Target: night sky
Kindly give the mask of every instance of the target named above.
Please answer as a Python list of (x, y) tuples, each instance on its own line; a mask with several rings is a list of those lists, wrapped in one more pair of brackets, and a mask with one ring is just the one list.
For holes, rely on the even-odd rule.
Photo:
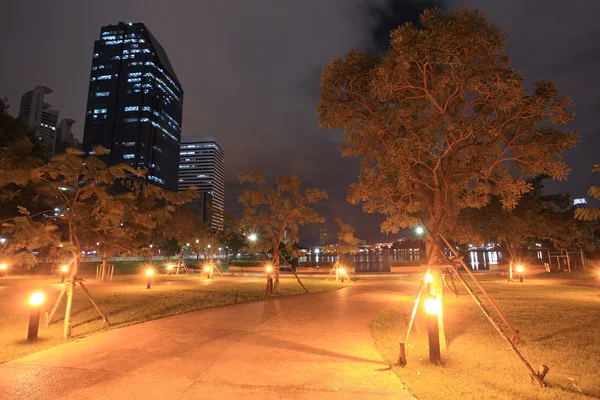
[[(329, 200), (318, 208), (326, 218), (330, 235), (335, 231), (333, 219), (339, 217), (357, 227), (357, 235), (369, 241), (390, 241), (398, 237), (380, 234), (381, 216), (364, 214), (359, 206), (352, 206), (346, 202), (347, 188), (358, 174), (358, 159), (341, 159), (338, 151), (344, 137), (341, 132), (319, 130), (315, 108), (319, 101), (319, 73), (329, 60), (355, 48), (383, 53), (390, 29), (416, 18), (423, 7), (437, 6), (449, 10), (462, 6), (483, 10), (491, 21), (508, 31), (510, 37), (507, 50), (513, 65), (526, 79), (528, 86), (535, 80), (547, 78), (557, 82), (562, 93), (571, 96), (576, 104), (577, 119), (571, 128), (581, 133), (584, 142), (567, 153), (566, 160), (573, 170), (569, 181), (547, 184), (549, 191), (569, 192), (575, 197), (585, 196), (590, 185), (599, 179), (589, 171), (599, 161), (600, 69), (600, 0), (488, 0), (442, 1), (328, 0), (126, 1), (106, 0), (94, 2), (77, 0), (57, 1), (4, 0), (0, 8), (0, 96), (8, 97), (12, 113), (17, 114), (21, 94), (39, 84), (54, 89), (46, 100), (65, 117), (77, 120), (74, 130), (78, 136), (82, 136), (93, 43), (99, 38), (101, 26), (122, 21), (143, 21), (165, 49), (185, 90), (183, 134), (217, 136), (226, 150), (226, 210), (239, 214), (237, 174), (248, 168), (262, 170), (268, 178), (284, 174), (297, 175), (306, 183), (329, 191)], [(311, 245), (316, 241), (316, 231), (321, 225), (309, 225), (302, 233), (302, 244)]]

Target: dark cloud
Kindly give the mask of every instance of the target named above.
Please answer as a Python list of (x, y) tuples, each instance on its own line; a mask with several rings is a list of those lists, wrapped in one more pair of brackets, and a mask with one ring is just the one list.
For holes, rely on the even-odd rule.
[[(3, 61), (0, 65), (0, 96), (8, 96), (15, 114), (22, 93), (40, 83), (55, 89), (47, 99), (63, 116), (77, 119), (76, 131), (82, 133), (93, 42), (99, 37), (100, 26), (121, 21), (144, 21), (164, 47), (185, 90), (183, 129), (186, 134), (216, 136), (223, 142), (226, 152), (226, 209), (239, 212), (237, 197), (241, 191), (236, 176), (247, 168), (262, 169), (269, 178), (283, 174), (297, 174), (308, 184), (325, 188), (331, 199), (318, 207), (327, 219), (325, 227), (335, 232), (334, 217), (340, 217), (355, 225), (360, 236), (372, 241), (385, 239), (379, 228), (381, 216), (364, 214), (359, 207), (346, 203), (347, 188), (358, 176), (358, 159), (341, 159), (339, 152), (343, 139), (342, 132), (319, 130), (316, 109), (319, 100), (319, 73), (330, 60), (354, 48), (382, 53), (388, 46), (389, 31), (406, 22), (416, 22), (422, 9), (435, 6), (449, 10), (461, 5), (486, 11), (492, 21), (510, 32), (508, 51), (514, 65), (530, 82), (544, 78), (554, 79), (563, 91), (576, 100), (578, 119), (572, 128), (582, 132), (585, 142), (566, 157), (573, 167), (573, 177), (555, 190), (567, 190), (582, 196), (593, 179), (589, 173), (599, 145), (597, 119), (600, 80), (596, 79), (598, 65), (600, 1), (594, 0), (560, 1), (543, 0), (466, 1), (406, 0), (318, 0), (192, 1), (106, 0), (102, 2), (9, 0), (3, 2), (0, 23)], [(301, 232), (306, 245), (314, 243), (318, 226), (312, 225)]]

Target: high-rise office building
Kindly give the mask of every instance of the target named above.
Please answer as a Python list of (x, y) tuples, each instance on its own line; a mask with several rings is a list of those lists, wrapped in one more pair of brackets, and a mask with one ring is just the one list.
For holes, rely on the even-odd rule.
[(181, 135), (183, 91), (172, 66), (163, 48), (143, 23), (122, 23), (102, 27), (100, 40), (95, 41), (91, 72), (83, 140), (83, 150), (92, 151), (94, 147), (100, 145), (110, 150), (110, 155), (106, 157), (109, 164), (125, 163), (137, 168), (147, 170), (147, 179), (151, 182), (172, 191), (178, 190), (178, 158)]
[(19, 114), (21, 119), (35, 130), (36, 135), (40, 141), (43, 148), (45, 148), (50, 157), (55, 154), (55, 145), (57, 138), (57, 127), (59, 115), (59, 111), (51, 109), (49, 104), (44, 102), (45, 95), (52, 93), (52, 89), (42, 86), (37, 86), (32, 90), (28, 91), (22, 95)]
[(182, 191), (194, 186), (198, 192), (199, 197), (193, 201), (200, 211), (203, 222), (209, 222), (213, 229), (218, 230), (223, 229), (224, 217), (224, 192), (225, 154), (223, 148), (215, 137), (183, 136), (180, 151), (179, 176), (179, 190)]
[(325, 246), (328, 244), (327, 241), (328, 233), (327, 229), (318, 229), (317, 236), (317, 246)]

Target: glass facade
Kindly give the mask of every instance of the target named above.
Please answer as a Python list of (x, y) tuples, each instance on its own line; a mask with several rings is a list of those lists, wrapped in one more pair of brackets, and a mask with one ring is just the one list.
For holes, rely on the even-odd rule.
[(139, 169), (147, 169), (147, 179), (152, 183), (172, 191), (178, 191), (178, 167), (182, 120), (183, 90), (164, 50), (143, 23), (121, 23), (102, 27), (100, 40), (95, 41), (91, 71), (83, 141), (84, 150), (90, 151), (96, 146), (100, 145), (111, 150), (107, 161), (111, 164), (125, 163)]

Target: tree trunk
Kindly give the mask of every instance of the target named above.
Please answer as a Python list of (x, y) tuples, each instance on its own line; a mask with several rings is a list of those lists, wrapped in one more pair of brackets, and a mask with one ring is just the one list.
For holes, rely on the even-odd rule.
[(279, 250), (275, 250), (274, 255), (273, 263), (273, 267), (275, 271), (274, 292), (278, 294), (280, 291), (279, 269), (279, 265), (280, 261), (279, 256)]
[(107, 261), (108, 255), (106, 251), (103, 253), (102, 266), (101, 277), (101, 281), (105, 281), (106, 280), (107, 270)]
[(442, 221), (442, 215), (438, 213), (428, 221), (425, 241), (426, 245), (427, 265), (434, 274), (434, 281), (431, 285), (431, 294), (439, 301), (441, 306), (438, 315), (438, 326), (440, 338), (440, 342), (442, 350), (447, 349), (447, 342), (445, 334), (445, 328), (443, 314), (444, 305), (443, 300), (443, 289), (442, 270), (440, 266), (444, 261), (441, 254), (437, 251), (437, 248), (443, 249), (445, 247), (440, 244), (439, 234)]

